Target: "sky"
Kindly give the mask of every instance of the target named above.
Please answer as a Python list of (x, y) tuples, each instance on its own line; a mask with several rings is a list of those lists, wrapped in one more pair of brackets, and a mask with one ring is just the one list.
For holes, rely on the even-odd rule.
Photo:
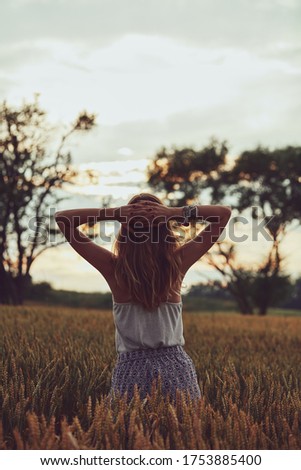
[[(82, 109), (97, 115), (97, 127), (87, 134), (74, 136), (69, 144), (75, 164), (98, 168), (103, 184), (91, 189), (90, 200), (86, 188), (76, 188), (76, 203), (81, 207), (95, 206), (104, 190), (124, 200), (143, 186), (145, 165), (161, 147), (182, 146), (204, 147), (212, 136), (228, 141), (230, 157), (234, 158), (242, 151), (261, 144), (274, 148), (287, 145), (300, 145), (301, 81), (301, 2), (297, 0), (54, 0), (0, 0), (1, 25), (0, 36), (0, 99), (17, 106), (25, 99), (30, 102), (38, 92), (40, 105), (46, 110), (50, 121), (57, 124), (59, 129), (67, 129)], [(57, 256), (46, 252), (32, 269), (36, 280), (49, 279), (57, 289), (61, 286), (82, 290), (85, 268), (91, 277), (90, 290), (106, 289), (105, 280), (99, 280), (98, 273), (83, 260), (76, 258), (79, 268), (76, 276), (68, 271), (69, 258), (75, 259), (70, 247), (56, 249)]]

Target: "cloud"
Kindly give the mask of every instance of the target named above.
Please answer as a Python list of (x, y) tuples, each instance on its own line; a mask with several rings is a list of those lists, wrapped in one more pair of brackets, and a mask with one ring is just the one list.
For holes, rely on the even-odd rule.
[[(230, 140), (235, 152), (261, 140), (271, 144), (299, 141), (297, 126), (301, 102), (299, 90), (301, 64), (299, 43), (292, 40), (301, 34), (295, 25), (301, 9), (293, 2), (250, 2), (238, 0), (209, 2), (190, 0), (188, 9), (187, 2), (166, 0), (147, 2), (133, 0), (129, 3), (120, 1), (47, 1), (19, 1), (3, 3), (4, 18), (2, 31), (3, 39), (0, 51), (3, 74), (0, 80), (0, 92), (3, 97), (14, 99), (35, 91), (40, 92), (42, 107), (49, 111), (53, 121), (72, 121), (82, 107), (98, 114), (98, 128), (88, 135), (74, 138), (70, 146), (76, 162), (120, 160), (119, 148), (131, 148), (135, 159), (149, 158), (163, 145), (205, 145), (211, 135)], [(11, 37), (11, 24), (15, 24), (14, 33)], [(4, 41), (11, 41), (7, 47)]]
[(258, 8), (264, 10), (274, 9), (276, 5), (276, 7), (281, 7), (285, 9), (290, 9), (294, 10), (298, 8), (299, 4), (298, 0), (255, 0), (255, 4), (256, 8)]
[(15, 71), (24, 64), (34, 64), (37, 62), (41, 63), (48, 60), (52, 58), (51, 51), (45, 47), (44, 48), (32, 43), (28, 42), (18, 43), (20, 44), (15, 43), (10, 45), (0, 46), (0, 58), (1, 68), (7, 72)]
[(247, 0), (216, 1), (208, 0), (154, 0), (150, 2), (139, 0), (124, 1), (120, 0), (52, 0), (44, 1), (16, 0), (1, 0), (2, 15), (1, 44), (7, 44), (25, 39), (52, 38), (71, 42), (85, 48), (85, 55), (91, 50), (102, 47), (129, 33), (151, 35), (161, 35), (178, 40), (189, 45), (212, 47), (234, 47), (238, 44), (258, 51), (267, 44), (279, 40), (289, 40), (293, 42), (300, 40), (300, 19), (301, 3), (293, 0), (259, 0), (251, 2)]
[(7, 78), (7, 77), (0, 74), (0, 98), (2, 102), (4, 98), (7, 95), (8, 91), (16, 86), (16, 81), (13, 79)]
[(132, 159), (152, 158), (163, 145), (167, 147), (176, 146), (192, 146), (196, 148), (201, 148), (207, 144), (211, 136), (216, 136), (220, 141), (227, 140), (230, 147), (230, 154), (235, 155), (244, 150), (253, 148), (259, 143), (272, 147), (291, 145), (301, 145), (299, 124), (301, 111), (300, 84), (299, 77), (285, 74), (276, 74), (272, 71), (266, 75), (264, 80), (259, 78), (243, 85), (239, 93), (230, 101), (218, 103), (208, 108), (190, 108), (171, 114), (162, 120), (149, 119), (124, 122), (114, 125), (101, 125), (95, 130), (94, 135), (86, 136), (83, 144), (78, 139), (78, 144), (74, 145), (73, 154), (75, 161), (116, 161), (116, 165), (122, 162), (118, 149), (122, 147), (129, 147), (133, 152)]
[(267, 60), (274, 59), (281, 61), (283, 64), (287, 64), (289, 66), (297, 68), (301, 71), (301, 46), (298, 44), (292, 44), (285, 42), (277, 42), (274, 44), (269, 46), (262, 50), (258, 55), (260, 57)]

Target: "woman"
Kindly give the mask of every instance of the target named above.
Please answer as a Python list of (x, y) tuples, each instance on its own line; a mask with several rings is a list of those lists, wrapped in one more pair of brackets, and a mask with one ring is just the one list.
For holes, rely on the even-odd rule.
[[(174, 207), (167, 207), (155, 195), (142, 193), (133, 197), (127, 205), (117, 208), (68, 210), (56, 212), (55, 219), (71, 246), (103, 275), (107, 281), (113, 295), (113, 312), (115, 327), (115, 342), (118, 355), (117, 362), (113, 371), (110, 396), (126, 394), (129, 401), (132, 397), (136, 383), (141, 397), (145, 398), (151, 391), (153, 386), (160, 386), (162, 393), (174, 400), (177, 388), (194, 399), (198, 399), (201, 394), (193, 361), (183, 348), (185, 341), (183, 335), (181, 285), (184, 277), (190, 267), (203, 256), (218, 239), (230, 217), (231, 211), (229, 207), (217, 205)], [(122, 224), (114, 244), (114, 253), (94, 243), (79, 231), (77, 227), (88, 222), (95, 222), (105, 220), (117, 220)], [(188, 226), (190, 221), (200, 219), (210, 222), (208, 226), (188, 242), (181, 244), (172, 229), (172, 220), (177, 220)]]

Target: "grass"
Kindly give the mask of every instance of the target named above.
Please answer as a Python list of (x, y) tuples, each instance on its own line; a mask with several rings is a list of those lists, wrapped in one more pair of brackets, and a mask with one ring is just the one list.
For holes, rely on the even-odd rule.
[(268, 317), (242, 316), (236, 313), (211, 312), (207, 313), (187, 312), (183, 314), (185, 349), (194, 361), (202, 394), (196, 405), (186, 404), (180, 392), (174, 405), (165, 400), (156, 388), (148, 400), (141, 401), (138, 392), (129, 405), (122, 399), (108, 400), (112, 372), (116, 358), (112, 312), (36, 305), (19, 307), (0, 306), (0, 346), (1, 352), (0, 375), (1, 379), (0, 392), (1, 423), (0, 428), (0, 449), (301, 449), (301, 364), (300, 357), (301, 335), (301, 322), (299, 316), (280, 316), (278, 311)]

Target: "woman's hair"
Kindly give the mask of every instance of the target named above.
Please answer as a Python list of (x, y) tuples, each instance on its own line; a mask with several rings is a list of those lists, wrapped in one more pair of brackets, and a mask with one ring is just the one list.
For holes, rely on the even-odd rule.
[[(144, 234), (136, 234), (140, 230), (133, 229), (136, 233), (134, 234), (128, 230), (125, 225), (122, 226), (114, 242), (113, 249), (114, 253), (117, 257), (115, 267), (115, 277), (117, 284), (127, 288), (131, 298), (134, 302), (142, 304), (146, 308), (151, 309), (156, 307), (163, 301), (167, 300), (169, 292), (180, 292), (180, 285), (179, 281), (181, 273), (181, 264), (179, 252), (175, 253), (175, 250), (180, 246), (180, 242), (172, 229), (172, 221), (167, 221), (154, 226), (149, 222), (147, 232), (144, 228)], [(162, 204), (161, 200), (152, 194), (146, 193), (142, 193), (132, 197), (127, 204), (133, 204), (143, 200), (147, 200)]]

